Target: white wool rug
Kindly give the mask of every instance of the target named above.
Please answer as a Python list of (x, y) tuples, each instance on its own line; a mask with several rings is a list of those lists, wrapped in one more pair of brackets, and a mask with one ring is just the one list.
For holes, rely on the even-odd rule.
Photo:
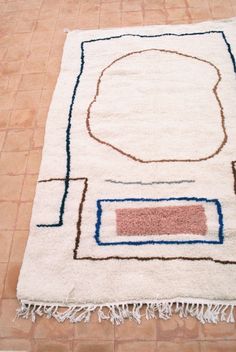
[(19, 317), (35, 319), (38, 314), (56, 318), (60, 322), (68, 319), (72, 322), (89, 321), (91, 313), (96, 311), (100, 320), (108, 319), (117, 324), (122, 323), (126, 317), (140, 322), (142, 317), (150, 318), (157, 317), (168, 319), (175, 311), (182, 317), (192, 315), (202, 322), (234, 321), (233, 309), (236, 303), (236, 64), (236, 20), (231, 20), (190, 25), (141, 27), (90, 31), (77, 30), (68, 33), (59, 76), (48, 115), (43, 155), (34, 204), (29, 238), (19, 279), (17, 293), (21, 305), (17, 313)]

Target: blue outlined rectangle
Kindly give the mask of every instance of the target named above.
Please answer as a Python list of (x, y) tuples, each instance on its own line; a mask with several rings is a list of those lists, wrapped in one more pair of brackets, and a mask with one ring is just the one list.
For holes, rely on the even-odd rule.
[[(176, 245), (185, 244), (223, 244), (224, 240), (223, 229), (223, 219), (222, 208), (220, 203), (218, 199), (213, 199), (190, 197), (181, 197), (177, 198), (159, 198), (155, 199), (149, 198), (135, 198), (113, 199), (101, 199), (97, 200), (97, 221), (95, 227), (95, 237), (96, 243), (100, 246), (130, 245), (138, 246), (152, 244), (150, 245), (161, 244), (178, 244)], [(102, 203), (106, 203), (137, 202), (161, 202), (164, 201), (188, 201), (200, 203), (200, 202), (211, 203), (215, 205), (218, 216), (218, 240), (188, 240), (170, 241), (163, 240), (157, 241), (158, 240), (135, 241), (127, 241), (109, 242), (105, 242), (101, 241), (100, 236), (100, 232), (102, 221), (102, 213), (103, 215)]]

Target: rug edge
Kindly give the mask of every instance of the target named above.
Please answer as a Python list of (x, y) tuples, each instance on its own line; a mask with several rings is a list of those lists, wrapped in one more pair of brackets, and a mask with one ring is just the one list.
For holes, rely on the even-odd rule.
[[(171, 318), (173, 314), (177, 314), (181, 318), (194, 317), (203, 324), (208, 323), (216, 324), (222, 322), (231, 323), (235, 323), (234, 308), (236, 308), (236, 301), (212, 300), (208, 300), (193, 298), (177, 298), (173, 299), (133, 301), (101, 304), (63, 304), (35, 302), (24, 300), (19, 301), (20, 306), (16, 311), (16, 318), (30, 319), (35, 323), (37, 316), (44, 316), (49, 319), (52, 318), (61, 323), (67, 320), (71, 323), (89, 322), (92, 314), (96, 314), (100, 324), (104, 320), (108, 320), (114, 325), (119, 325), (125, 322), (125, 320), (132, 320), (139, 324), (142, 322), (143, 318), (147, 320), (160, 318), (159, 319), (167, 320)], [(144, 313), (140, 311), (144, 307)]]

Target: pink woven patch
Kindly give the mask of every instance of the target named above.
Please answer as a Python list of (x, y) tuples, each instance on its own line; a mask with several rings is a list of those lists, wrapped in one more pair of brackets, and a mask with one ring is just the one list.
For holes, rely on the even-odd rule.
[(121, 236), (128, 235), (128, 236), (159, 235), (170, 234), (168, 235), (185, 234), (206, 235), (207, 230), (206, 217), (203, 205), (191, 205), (189, 206), (168, 206), (148, 208), (136, 208), (116, 209), (116, 220), (117, 234)]

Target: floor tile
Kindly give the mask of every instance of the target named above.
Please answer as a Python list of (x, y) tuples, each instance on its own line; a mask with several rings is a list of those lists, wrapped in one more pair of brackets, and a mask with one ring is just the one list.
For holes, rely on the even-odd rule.
[(220, 6), (215, 6), (211, 8), (212, 15), (214, 19), (218, 19), (232, 17), (233, 13), (232, 8), (227, 7), (224, 5)]
[(0, 151), (4, 150), (3, 149), (4, 143), (7, 133), (4, 131), (0, 131)]
[(88, 12), (85, 8), (81, 6), (80, 13), (80, 15), (78, 19), (78, 28), (89, 28), (87, 29), (94, 28), (98, 28), (99, 26), (99, 11), (98, 6), (95, 5), (95, 8), (92, 9)]
[(0, 175), (0, 186), (1, 184), (0, 191), (0, 200), (11, 201), (20, 199), (20, 195), (23, 184), (23, 175), (12, 176), (8, 175)]
[(42, 317), (44, 318), (41, 318), (37, 319), (34, 325), (33, 336), (36, 339), (55, 339), (59, 338), (61, 339), (72, 340), (74, 337), (74, 324), (72, 324), (68, 321), (62, 322), (64, 323), (59, 323), (54, 319), (49, 319)]
[[(23, 9), (25, 10), (21, 12), (21, 14), (20, 18), (26, 22), (27, 21), (33, 21), (37, 19), (39, 14), (39, 9)], [(32, 30), (33, 32), (33, 27)]]
[(166, 12), (162, 9), (159, 9), (155, 10), (145, 10), (144, 15), (144, 24), (147, 25), (161, 24), (165, 24), (166, 22)]
[(26, 48), (18, 44), (19, 45), (16, 45), (9, 47), (5, 58), (8, 61), (18, 61), (22, 60), (26, 57), (27, 53), (27, 52)]
[(207, 324), (201, 325), (202, 337), (202, 339), (208, 340), (215, 339), (213, 340), (220, 339), (235, 339), (236, 341), (236, 328), (235, 324), (230, 324), (225, 322), (221, 322), (217, 324)]
[(206, 20), (211, 16), (210, 9), (208, 8), (196, 7), (194, 7), (189, 9), (191, 18), (195, 20)]
[(59, 341), (48, 339), (49, 340), (40, 339), (38, 340), (34, 340), (33, 344), (33, 348), (32, 352), (71, 352), (72, 350), (71, 343), (66, 341)]
[(13, 110), (10, 119), (10, 127), (21, 128), (31, 128), (34, 126), (34, 122), (36, 114), (36, 110), (29, 110), (22, 109), (18, 110)]
[[(52, 45), (51, 41), (46, 41), (44, 42), (40, 42), (35, 44), (29, 48), (29, 51), (28, 58), (32, 60), (34, 59), (39, 60), (38, 62), (40, 63), (41, 61), (41, 65), (44, 64), (42, 72), (44, 72), (46, 68), (48, 63), (47, 60), (50, 52), (51, 46)], [(45, 64), (44, 62), (45, 60)]]
[[(92, 341), (75, 341), (74, 344), (73, 352), (114, 352), (114, 346), (113, 342), (109, 342), (102, 341), (104, 342), (98, 341), (96, 342)], [(138, 351), (141, 352), (143, 351)], [(148, 351), (151, 352), (153, 351)]]
[(115, 339), (118, 340), (156, 340), (156, 320), (154, 319), (146, 320), (144, 317), (141, 324), (137, 324), (137, 323), (133, 321), (127, 320), (122, 324), (118, 326), (115, 326)]
[(11, 114), (10, 110), (0, 110), (0, 128), (7, 128), (9, 122), (10, 116), (10, 112)]
[(122, 3), (122, 11), (126, 12), (133, 11), (142, 11), (142, 1), (140, 0), (131, 0), (133, 1), (127, 0), (123, 0)]
[(0, 158), (0, 174), (4, 174), (15, 175), (24, 173), (25, 171), (28, 158), (28, 152), (2, 152)]
[(22, 338), (27, 338), (30, 336), (32, 325), (33, 323), (28, 319), (15, 319), (16, 314), (16, 310), (19, 306), (18, 300), (14, 299), (2, 299), (0, 309), (0, 340), (1, 342), (1, 338), (7, 337)]
[(208, 0), (204, 0), (198, 1), (200, 0), (187, 0), (187, 3), (190, 8), (194, 7), (201, 8), (205, 8), (207, 7), (208, 9), (209, 5)]
[(43, 88), (43, 87), (45, 76), (43, 73), (35, 73), (33, 74), (26, 74), (22, 75), (21, 82), (20, 80), (19, 90), (39, 90)]
[[(7, 273), (7, 263), (0, 263), (0, 299), (2, 298), (4, 289), (5, 278)], [(0, 238), (1, 240), (1, 236)]]
[(125, 26), (137, 26), (143, 23), (143, 16), (141, 11), (136, 11), (138, 12), (123, 12), (122, 15), (122, 25)]
[[(101, 11), (102, 13), (102, 11), (113, 12), (119, 12), (121, 9), (121, 5), (122, 1), (118, 0), (120, 1), (114, 1), (116, 2), (111, 1), (102, 3), (104, 2), (102, 2), (100, 7)], [(123, 8), (124, 10), (124, 7)]]
[(21, 47), (28, 47), (32, 37), (31, 33), (16, 33), (12, 35), (11, 40), (11, 45), (19, 45), (20, 42)]
[(1, 338), (0, 341), (0, 347), (1, 351), (3, 351), (11, 352), (15, 351), (20, 352), (18, 351), (30, 352), (32, 351), (31, 342), (29, 339), (25, 339), (21, 338), (22, 339), (12, 338)]
[(31, 216), (32, 210), (32, 202), (23, 202), (25, 203), (21, 203), (19, 207), (19, 210), (16, 223), (16, 229), (19, 230), (28, 230), (29, 228)]
[(46, 90), (46, 89), (42, 91), (42, 93), (40, 101), (40, 107), (45, 108), (45, 107), (49, 107), (52, 97), (53, 91), (51, 90)]
[(38, 111), (36, 118), (36, 127), (45, 127), (46, 123), (46, 121), (48, 113), (48, 108), (40, 108)]
[(29, 129), (21, 129), (17, 130), (9, 131), (7, 134), (3, 148), (3, 151), (9, 151), (7, 152), (14, 151), (25, 151), (30, 149), (33, 135), (33, 131)]
[(11, 74), (9, 77), (8, 86), (8, 90), (11, 90), (13, 92), (17, 91), (19, 86), (21, 77), (21, 73), (14, 73), (16, 74)]
[[(162, 341), (157, 343), (157, 351), (160, 352), (202, 352), (200, 348), (200, 343), (197, 341), (187, 341), (187, 342), (183, 340), (180, 342), (162, 342)], [(206, 351), (209, 352), (211, 351)]]
[(24, 178), (23, 187), (21, 197), (21, 201), (33, 201), (35, 193), (37, 182), (37, 175), (26, 175)]
[(38, 49), (37, 52), (33, 49), (32, 49), (28, 52), (32, 52), (36, 55), (28, 56), (30, 57), (25, 60), (23, 65), (22, 72), (23, 74), (30, 73), (41, 73), (46, 71), (48, 53), (47, 52), (46, 57), (44, 56), (37, 56), (38, 54)]
[(29, 157), (29, 161), (27, 167), (27, 173), (30, 174), (34, 173), (32, 174), (38, 173), (41, 160), (41, 154), (42, 154), (40, 150), (32, 150), (30, 153)]
[[(33, 34), (30, 46), (32, 47), (42, 45), (46, 42), (50, 42), (53, 35), (53, 31), (51, 30), (49, 31), (35, 31)], [(51, 19), (47, 21), (51, 21), (50, 20), (53, 22), (55, 20)]]
[[(45, 74), (45, 78), (43, 86), (44, 89), (53, 90), (54, 90), (57, 80), (58, 76), (58, 72), (48, 72)], [(63, 47), (59, 48), (60, 53), (56, 55), (61, 55), (62, 51)]]
[(0, 263), (7, 263), (9, 259), (11, 247), (13, 235), (13, 231), (4, 231), (0, 230), (0, 244), (1, 242), (0, 249)]
[(190, 318), (184, 319), (181, 318), (177, 315), (173, 315), (171, 319), (167, 320), (158, 319), (157, 324), (157, 340), (172, 340), (178, 338), (193, 339), (197, 339), (199, 336), (199, 327), (200, 325), (198, 321), (194, 318), (188, 317)]
[(28, 231), (24, 231), (20, 230), (22, 231), (15, 231), (13, 237), (11, 250), (10, 255), (10, 262), (12, 262), (21, 263), (23, 259), (24, 254), (27, 241), (28, 237)]
[(183, 22), (186, 22), (189, 18), (188, 12), (187, 12), (186, 8), (174, 8), (172, 9), (167, 9), (168, 21), (175, 20), (179, 20)]
[[(6, 61), (2, 63), (0, 71), (2, 74), (3, 75), (10, 75), (18, 73), (21, 73), (21, 70), (23, 65), (23, 61), (21, 60), (16, 60), (14, 61)], [(10, 93), (11, 92), (7, 93), (10, 94)]]
[(144, 8), (147, 9), (152, 9), (150, 10), (157, 9), (164, 9), (165, 7), (165, 0), (144, 0)]
[(41, 90), (36, 90), (34, 91), (21, 91), (17, 92), (14, 104), (14, 109), (35, 109), (39, 106), (41, 94)]
[(54, 19), (58, 14), (60, 9), (56, 7), (54, 8), (41, 8), (39, 14), (38, 19), (46, 19), (50, 18)]
[(114, 327), (111, 323), (110, 321), (102, 321), (101, 323), (97, 322), (98, 323), (88, 323), (76, 324), (75, 327), (75, 339), (82, 340), (94, 339), (99, 340), (114, 340)]
[(12, 109), (15, 97), (15, 92), (7, 90), (8, 91), (6, 91), (0, 95), (0, 104), (1, 110), (7, 110)]
[(236, 340), (232, 340), (234, 341), (209, 341), (201, 342), (201, 352), (235, 352), (236, 350)]
[(165, 7), (168, 9), (174, 10), (172, 9), (176, 8), (184, 8), (186, 7), (186, 3), (185, 0), (165, 0)]
[(16, 33), (23, 33), (32, 32), (34, 30), (36, 21), (35, 21), (29, 17), (30, 20), (25, 20), (25, 18), (20, 18), (17, 23), (15, 30)]
[(104, 28), (113, 27), (117, 27), (121, 26), (121, 13), (119, 12), (115, 12), (107, 13), (109, 12), (105, 12), (100, 14), (100, 27), (106, 27)]
[(21, 265), (19, 262), (9, 262), (7, 270), (3, 295), (3, 298), (16, 298), (16, 288)]
[(17, 209), (18, 207), (16, 203), (12, 202), (0, 202), (0, 230), (10, 230), (14, 229), (16, 218), (17, 213)]
[(36, 21), (35, 28), (35, 32), (49, 31), (50, 32), (55, 27), (56, 23), (56, 18), (45, 18), (47, 19), (43, 19)]
[(115, 352), (132, 352), (136, 351), (141, 352), (156, 352), (156, 342), (152, 341), (115, 341)]

